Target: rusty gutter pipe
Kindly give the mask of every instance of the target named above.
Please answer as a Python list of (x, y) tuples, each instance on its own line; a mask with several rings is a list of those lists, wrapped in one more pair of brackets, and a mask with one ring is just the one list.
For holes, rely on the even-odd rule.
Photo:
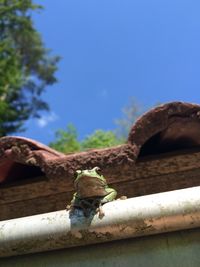
[(144, 196), (123, 200), (119, 200), (108, 203), (103, 206), (105, 214), (102, 220), (96, 215), (85, 218), (82, 213), (82, 211), (78, 211), (69, 218), (69, 212), (64, 211), (60, 211), (20, 218), (0, 222), (0, 257), (6, 257), (16, 255), (46, 251), (102, 242), (106, 242), (120, 239), (131, 238), (138, 236), (150, 235), (167, 232), (185, 229), (200, 227), (200, 187), (194, 187), (185, 189)]

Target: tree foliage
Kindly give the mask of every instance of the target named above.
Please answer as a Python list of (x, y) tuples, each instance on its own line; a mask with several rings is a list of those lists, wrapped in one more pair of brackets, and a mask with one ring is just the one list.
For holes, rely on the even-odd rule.
[(69, 153), (82, 150), (81, 149), (81, 146), (78, 140), (77, 130), (76, 129), (73, 124), (68, 124), (66, 130), (61, 130), (63, 129), (58, 130), (55, 135), (56, 135), (56, 139), (55, 141), (50, 143), (49, 146), (57, 150), (58, 151), (65, 153)]
[(93, 133), (81, 141), (78, 140), (78, 137), (76, 128), (71, 124), (69, 124), (66, 130), (58, 130), (56, 133), (56, 139), (55, 141), (50, 143), (49, 146), (59, 151), (64, 153), (68, 153), (87, 150), (89, 149), (100, 148), (109, 147), (120, 144), (121, 140), (117, 138), (117, 137), (114, 132), (110, 131), (97, 130)]
[(73, 152), (88, 150), (88, 149), (103, 148), (109, 147), (125, 143), (130, 129), (134, 122), (141, 113), (142, 109), (138, 103), (132, 98), (129, 103), (123, 110), (123, 117), (116, 121), (118, 125), (117, 129), (110, 131), (98, 130), (94, 131), (91, 135), (85, 136), (87, 137), (79, 142), (78, 137), (77, 131), (74, 125), (70, 124), (68, 125), (66, 130), (58, 130), (56, 133), (56, 140), (48, 144), (53, 148), (64, 153), (68, 153)]
[(41, 6), (33, 4), (32, 0), (0, 0), (0, 73), (1, 77), (0, 86), (0, 136), (6, 135), (13, 132), (22, 130), (23, 123), (31, 116), (39, 117), (39, 112), (42, 110), (48, 110), (48, 104), (41, 99), (41, 95), (47, 85), (50, 85), (56, 82), (55, 73), (57, 67), (58, 57), (54, 57), (50, 55), (50, 51), (45, 48), (42, 42), (41, 37), (34, 27), (31, 15), (33, 11), (41, 9)]
[(109, 131), (97, 130), (95, 132), (90, 135), (89, 135), (81, 142), (81, 146), (82, 150), (92, 149), (93, 148), (102, 148), (109, 147), (117, 145), (121, 143), (121, 140), (117, 138), (117, 137), (113, 131)]

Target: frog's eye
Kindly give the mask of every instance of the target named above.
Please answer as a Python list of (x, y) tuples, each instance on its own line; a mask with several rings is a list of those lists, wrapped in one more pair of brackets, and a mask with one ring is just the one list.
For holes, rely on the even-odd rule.
[(97, 174), (102, 175), (101, 169), (99, 167), (95, 167), (95, 172), (96, 170)]

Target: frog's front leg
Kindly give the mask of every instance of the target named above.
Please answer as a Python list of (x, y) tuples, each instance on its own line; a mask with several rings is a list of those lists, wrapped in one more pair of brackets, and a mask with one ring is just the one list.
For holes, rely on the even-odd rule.
[(105, 214), (102, 208), (102, 204), (100, 203), (98, 208), (96, 209), (96, 213), (98, 213), (100, 219), (102, 219), (105, 215)]
[(101, 204), (104, 204), (108, 202), (112, 201), (116, 198), (117, 194), (116, 190), (112, 188), (108, 188), (110, 187), (106, 188), (105, 189), (108, 194), (101, 200)]
[(78, 203), (78, 198), (77, 193), (78, 192), (74, 193), (73, 197), (69, 206), (68, 204), (66, 207), (67, 212), (69, 210), (71, 211), (69, 212), (73, 212), (74, 209), (76, 205), (77, 201)]
[(109, 187), (105, 189), (108, 194), (102, 199), (101, 198), (100, 204), (96, 211), (97, 212), (99, 213), (99, 218), (102, 219), (105, 215), (104, 210), (103, 212), (102, 204), (104, 204), (108, 202), (112, 201), (116, 198), (117, 194), (116, 190), (112, 188), (109, 188)]

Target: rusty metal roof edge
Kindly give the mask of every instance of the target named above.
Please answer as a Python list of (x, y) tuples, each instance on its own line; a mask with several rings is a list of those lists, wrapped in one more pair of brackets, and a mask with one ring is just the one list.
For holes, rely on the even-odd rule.
[(122, 200), (118, 200), (108, 203), (103, 206), (105, 214), (102, 220), (96, 215), (85, 218), (80, 210), (71, 215), (65, 210), (10, 220), (0, 222), (0, 257), (11, 257), (9, 256), (48, 251), (79, 246), (111, 241), (116, 240), (154, 234), (200, 227), (200, 186), (156, 194)]

